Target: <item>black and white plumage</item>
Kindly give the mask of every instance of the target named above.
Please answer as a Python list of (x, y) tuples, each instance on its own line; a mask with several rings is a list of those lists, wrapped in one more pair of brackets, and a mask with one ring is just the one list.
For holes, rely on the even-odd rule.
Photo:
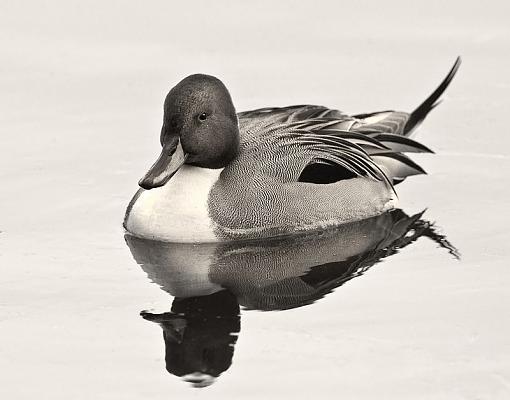
[(138, 236), (163, 240), (191, 242), (219, 241), (267, 237), (337, 225), (378, 215), (397, 206), (397, 199), (394, 186), (410, 176), (426, 172), (405, 154), (419, 152), (432, 153), (426, 146), (410, 138), (411, 134), (433, 108), (459, 68), (461, 59), (457, 59), (453, 67), (438, 88), (413, 112), (388, 111), (351, 115), (322, 106), (310, 105), (264, 108), (236, 114), (229, 93), (221, 81), (208, 75), (193, 75), (185, 79), (170, 91), (165, 102), (165, 114), (161, 137), (163, 149), (159, 158), (139, 183), (145, 189), (136, 194), (128, 209), (124, 225), (128, 231)]

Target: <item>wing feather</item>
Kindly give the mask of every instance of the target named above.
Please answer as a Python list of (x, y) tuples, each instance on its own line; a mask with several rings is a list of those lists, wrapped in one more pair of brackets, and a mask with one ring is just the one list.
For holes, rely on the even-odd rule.
[(409, 176), (421, 174), (426, 174), (426, 172), (417, 164), (408, 157), (401, 153), (387, 152), (382, 152), (371, 155), (372, 159), (386, 170), (388, 171), (388, 175), (392, 176), (396, 180), (400, 180)]
[(422, 144), (405, 136), (386, 133), (383, 133), (372, 136), (373, 139), (381, 143), (395, 152), (404, 152), (427, 153), (434, 153), (429, 148)]

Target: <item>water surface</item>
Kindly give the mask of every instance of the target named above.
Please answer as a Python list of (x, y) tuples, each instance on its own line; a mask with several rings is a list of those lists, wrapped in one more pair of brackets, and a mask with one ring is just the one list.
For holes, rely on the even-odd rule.
[(328, 230), (263, 240), (197, 245), (159, 242), (126, 235), (126, 241), (135, 259), (153, 282), (174, 297), (171, 310), (164, 313), (141, 312), (141, 316), (148, 321), (157, 322), (163, 330), (166, 370), (173, 375), (181, 377), (196, 387), (206, 387), (230, 367), (237, 338), (240, 332), (241, 306), (244, 310), (281, 311), (310, 305), (350, 280), (363, 274), (383, 259), (396, 253), (422, 237), (427, 237), (459, 260), (459, 253), (444, 236), (437, 233), (432, 223), (421, 218), (424, 212), (409, 217), (399, 209), (377, 217), (344, 225)]
[[(1, 4), (0, 189), (0, 362), (2, 398), (101, 399), (233, 398), (478, 399), (507, 399), (510, 395), (510, 349), (508, 225), (509, 136), (506, 121), (509, 102), (508, 52), (510, 36), (508, 3), (426, 2), (412, 5), (403, 1), (312, 4), (258, 2), (256, 6), (216, 1), (214, 11), (204, 1), (176, 5), (165, 2), (133, 3), (17, 1)], [(437, 86), (459, 53), (464, 62), (440, 106), (429, 115), (416, 137), (437, 153), (413, 157), (429, 174), (412, 178), (397, 187), (406, 220), (428, 209), (418, 220), (434, 222), (434, 233), (445, 236), (461, 253), (460, 262), (444, 247), (445, 242), (422, 235), (404, 246), (411, 232), (386, 238), (383, 229), (373, 242), (353, 239), (347, 246), (334, 243), (342, 234), (300, 241), (266, 244), (258, 249), (208, 249), (201, 262), (178, 263), (166, 245), (127, 246), (121, 224), (125, 208), (137, 188), (137, 182), (157, 153), (163, 99), (168, 89), (188, 73), (202, 72), (217, 75), (227, 84), (239, 111), (266, 106), (309, 103), (322, 104), (355, 113), (393, 108), (411, 110)], [(211, 376), (220, 374), (211, 385), (198, 389), (181, 378), (198, 366)], [(164, 357), (169, 349), (190, 362), (170, 367)], [(169, 268), (181, 268), (180, 272), (156, 268), (160, 260)], [(331, 238), (331, 250), (315, 252)], [(197, 340), (201, 346), (186, 346), (187, 340)], [(146, 257), (160, 257), (148, 263)]]

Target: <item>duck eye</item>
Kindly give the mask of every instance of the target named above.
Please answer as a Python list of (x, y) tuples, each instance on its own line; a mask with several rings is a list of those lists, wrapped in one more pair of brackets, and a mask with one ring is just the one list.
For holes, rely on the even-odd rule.
[(205, 113), (201, 113), (201, 115), (200, 113), (198, 117), (199, 121), (201, 121), (202, 122), (206, 120), (207, 116), (207, 114)]

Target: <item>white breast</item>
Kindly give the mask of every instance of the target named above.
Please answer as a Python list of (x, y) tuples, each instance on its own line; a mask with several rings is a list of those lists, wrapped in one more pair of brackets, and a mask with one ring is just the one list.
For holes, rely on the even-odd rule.
[(127, 231), (136, 236), (151, 239), (173, 242), (213, 242), (218, 240), (213, 231), (213, 224), (208, 213), (208, 197), (211, 187), (217, 180), (222, 170), (218, 169), (214, 170), (184, 165), (170, 180), (167, 184), (162, 187), (149, 190), (143, 190), (134, 197), (132, 201), (124, 222)]

